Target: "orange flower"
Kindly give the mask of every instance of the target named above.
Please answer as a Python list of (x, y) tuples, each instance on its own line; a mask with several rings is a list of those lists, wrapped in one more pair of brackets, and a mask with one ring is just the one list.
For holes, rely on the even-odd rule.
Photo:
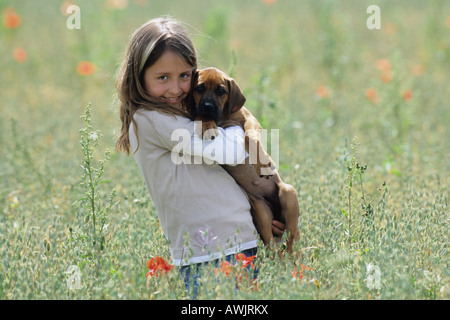
[(242, 261), (242, 268), (246, 268), (248, 266), (252, 264), (252, 262), (256, 257), (257, 256), (253, 256), (247, 257), (245, 254), (241, 253), (240, 254), (236, 254), (236, 260), (238, 261)]
[(412, 95), (412, 90), (410, 89), (407, 90), (402, 93), (403, 100), (407, 102), (411, 100), (412, 100), (413, 96)]
[(71, 1), (64, 1), (60, 6), (60, 10), (61, 14), (67, 16), (69, 13), (68, 14), (67, 10), (70, 6), (76, 4)]
[(390, 70), (384, 70), (386, 71), (382, 71), (381, 77), (380, 77), (383, 82), (388, 83), (393, 79), (392, 74)]
[(87, 76), (91, 75), (95, 72), (96, 68), (94, 64), (88, 61), (81, 61), (77, 66), (77, 73), (82, 76)]
[(15, 60), (20, 63), (24, 63), (27, 59), (27, 53), (25, 49), (18, 47), (19, 48), (15, 48), (13, 52), (13, 56), (14, 60)]
[(376, 63), (376, 67), (381, 71), (381, 75), (380, 77), (382, 81), (388, 83), (392, 80), (391, 65), (388, 59), (378, 59)]
[(160, 257), (154, 257), (156, 258), (151, 258), (146, 264), (149, 270), (146, 275), (146, 277), (153, 276), (160, 276), (163, 274), (165, 274), (174, 268), (174, 266), (172, 265), (168, 265), (164, 259)]
[(389, 60), (385, 59), (378, 59), (376, 63), (377, 68), (382, 71), (390, 71), (391, 67)]
[(17, 14), (13, 8), (6, 8), (4, 11), (3, 15), (3, 19), (4, 25), (7, 29), (11, 29), (19, 27), (21, 25), (22, 21), (21, 17)]
[(116, 9), (121, 10), (125, 9), (128, 5), (128, 0), (107, 0), (105, 4), (110, 9)]
[(238, 263), (236, 265), (232, 265), (230, 262), (225, 260), (220, 263), (220, 268), (216, 268), (214, 271), (214, 275), (220, 272), (226, 276), (231, 276), (235, 278), (237, 288), (244, 286), (251, 287), (251, 291), (258, 290), (258, 284), (257, 279), (252, 279), (247, 272), (240, 272), (247, 268), (246, 267), (250, 266), (254, 267), (252, 263), (256, 256), (252, 256), (248, 257), (241, 253), (235, 255), (235, 258)]
[(367, 88), (365, 92), (366, 98), (371, 102), (375, 104), (378, 103), (379, 99), (379, 97), (377, 91), (373, 88)]
[(322, 85), (316, 89), (316, 95), (320, 98), (329, 98), (330, 96), (330, 92), (328, 88), (326, 86)]
[(221, 272), (225, 274), (227, 276), (231, 273), (232, 269), (231, 263), (229, 261), (223, 260), (220, 265), (220, 269), (216, 268), (214, 271), (215, 274), (217, 274), (217, 272)]
[(300, 273), (298, 272), (297, 267), (293, 268), (296, 269), (292, 272), (291, 273), (294, 279), (300, 279), (300, 281), (303, 281), (303, 275), (305, 270), (314, 270), (314, 268), (312, 268), (308, 267), (303, 264), (300, 264), (301, 269)]
[(273, 4), (277, 1), (275, 0), (261, 0), (264, 4), (269, 5)]
[[(221, 262), (220, 267), (221, 268), (217, 268), (213, 271), (216, 275), (219, 271), (223, 273), (227, 276), (232, 272), (232, 269), (235, 269), (236, 273), (238, 274), (240, 270), (242, 270), (251, 265), (256, 256), (252, 256), (248, 257), (244, 254), (243, 253), (239, 253), (235, 255), (235, 260), (239, 263), (237, 266), (233, 266), (230, 262), (225, 260)], [(241, 265), (239, 262), (242, 262)]]

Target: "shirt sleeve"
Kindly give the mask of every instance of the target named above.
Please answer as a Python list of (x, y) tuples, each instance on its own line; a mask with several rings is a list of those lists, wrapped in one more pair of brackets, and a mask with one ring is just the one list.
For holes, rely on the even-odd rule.
[(191, 148), (187, 148), (186, 152), (193, 156), (202, 156), (204, 161), (207, 163), (215, 162), (219, 164), (232, 165), (232, 166), (244, 163), (246, 158), (248, 155), (245, 149), (245, 135), (243, 129), (239, 126), (232, 126), (225, 129), (218, 127), (218, 135), (214, 140), (204, 141), (196, 134), (197, 130), (194, 130), (194, 134), (191, 138)]
[(156, 111), (138, 111), (135, 115), (135, 119), (138, 126), (138, 134), (140, 143), (151, 143), (172, 152), (174, 156), (172, 159), (179, 158), (184, 156), (193, 157), (198, 161), (193, 163), (201, 163), (202, 159), (206, 164), (219, 163), (217, 164), (235, 165), (243, 163), (248, 155), (245, 149), (245, 135), (243, 129), (238, 126), (229, 127), (225, 129), (218, 127), (219, 133), (215, 139), (206, 141), (200, 138), (196, 133), (195, 126), (199, 124), (184, 117), (173, 116), (160, 113)]

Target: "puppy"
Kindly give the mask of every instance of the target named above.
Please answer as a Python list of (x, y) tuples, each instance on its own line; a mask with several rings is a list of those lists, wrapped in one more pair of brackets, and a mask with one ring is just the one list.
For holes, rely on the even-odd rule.
[(260, 132), (262, 128), (257, 119), (244, 106), (246, 99), (234, 80), (221, 71), (215, 68), (207, 68), (198, 72), (192, 95), (191, 112), (192, 118), (196, 121), (202, 121), (200, 136), (204, 139), (215, 139), (217, 126), (226, 127), (237, 124), (245, 130), (245, 143), (246, 149), (250, 156), (246, 159), (246, 163), (234, 166), (222, 166), (235, 180), (248, 195), (251, 206), (251, 211), (254, 223), (265, 245), (272, 246), (274, 238), (272, 231), (272, 220), (277, 220), (285, 223), (287, 234), (287, 252), (292, 255), (293, 243), (299, 239), (298, 219), (300, 214), (296, 190), (290, 185), (283, 182), (277, 172), (272, 160), (262, 147), (260, 141)]

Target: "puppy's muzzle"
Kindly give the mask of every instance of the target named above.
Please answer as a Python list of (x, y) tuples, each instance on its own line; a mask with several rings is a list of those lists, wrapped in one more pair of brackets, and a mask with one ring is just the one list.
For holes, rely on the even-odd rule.
[(198, 110), (198, 115), (205, 119), (206, 120), (212, 120), (216, 121), (219, 118), (220, 114), (220, 109), (217, 103), (212, 99), (205, 99), (200, 102)]

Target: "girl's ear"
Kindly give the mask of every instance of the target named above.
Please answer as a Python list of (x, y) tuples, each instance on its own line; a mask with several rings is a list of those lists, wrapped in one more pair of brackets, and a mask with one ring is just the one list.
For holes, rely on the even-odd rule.
[(236, 83), (234, 79), (230, 78), (229, 77), (228, 82), (229, 89), (228, 106), (229, 114), (233, 113), (239, 110), (244, 106), (246, 99), (244, 95)]

